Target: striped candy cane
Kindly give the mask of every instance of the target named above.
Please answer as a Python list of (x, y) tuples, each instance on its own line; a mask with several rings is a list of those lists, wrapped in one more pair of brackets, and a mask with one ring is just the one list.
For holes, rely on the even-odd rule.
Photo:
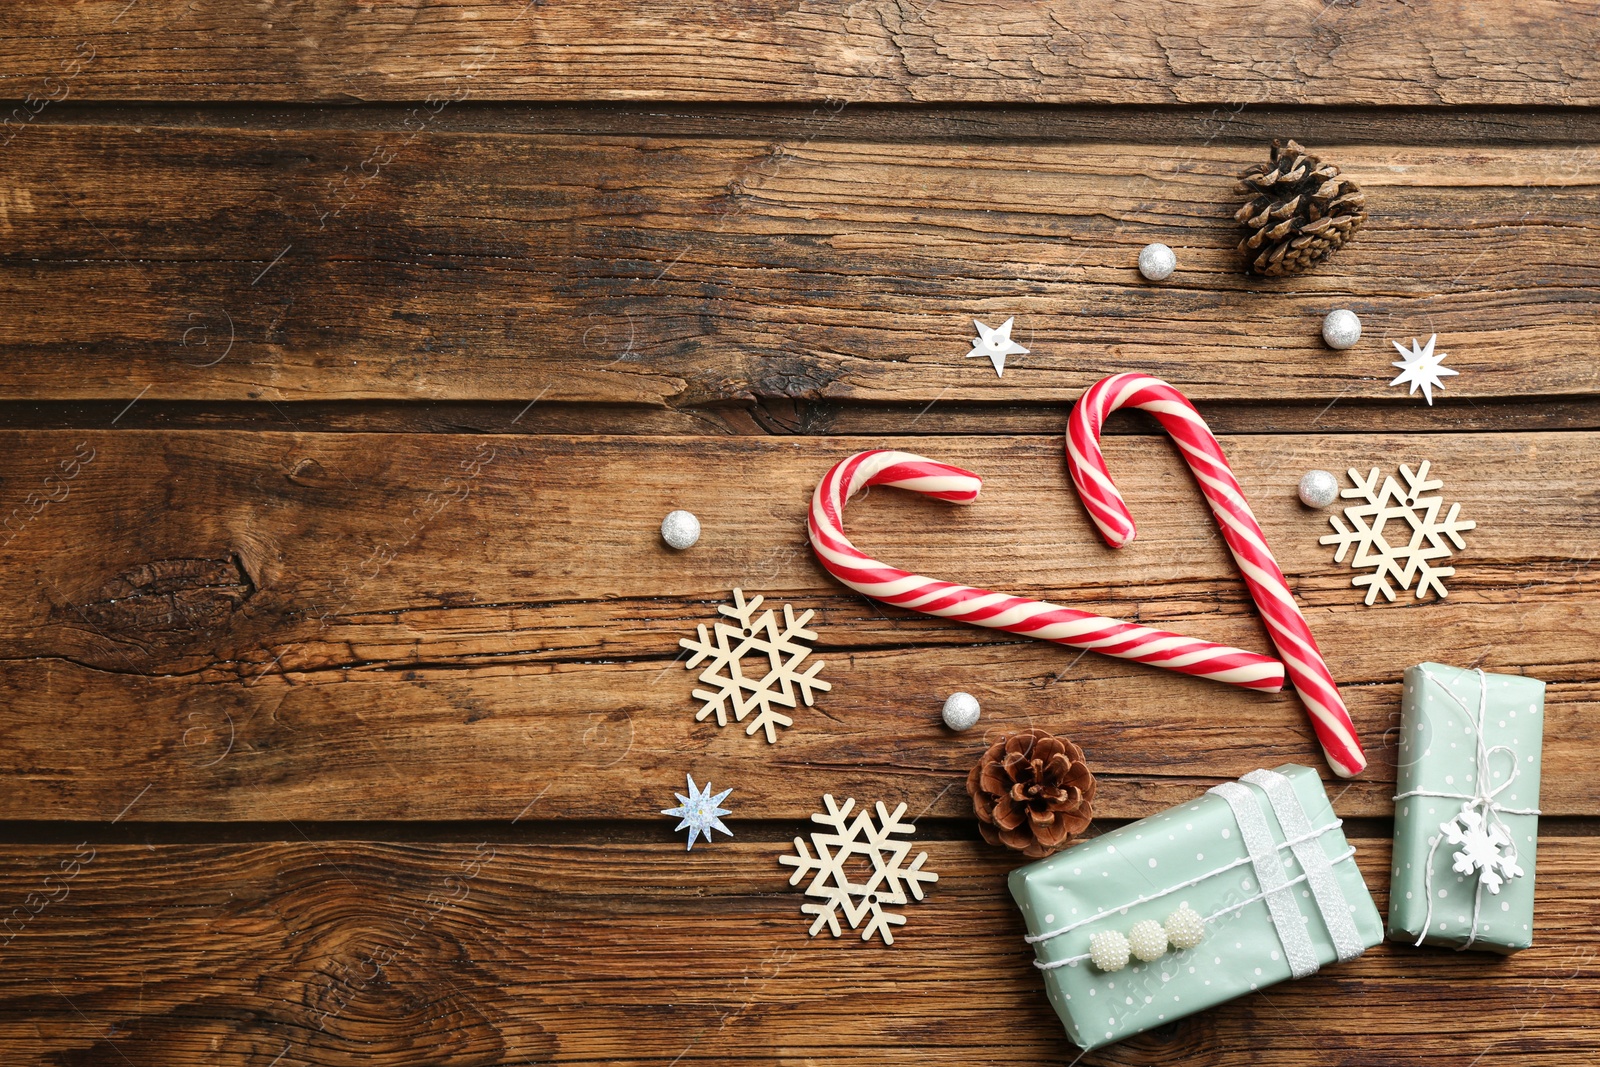
[(1329, 764), (1338, 775), (1352, 778), (1367, 765), (1353, 724), (1314, 639), (1212, 432), (1189, 401), (1171, 385), (1141, 373), (1124, 373), (1105, 378), (1085, 392), (1070, 416), (1067, 438), (1068, 469), (1078, 493), (1106, 542), (1117, 549), (1134, 540), (1136, 528), (1120, 493), (1109, 476), (1097, 438), (1109, 413), (1123, 407), (1135, 407), (1153, 414), (1178, 446), (1196, 479), (1243, 576), (1275, 648), (1282, 657), (1289, 679), (1306, 707)]
[(821, 564), (844, 584), (872, 598), (929, 614), (1081, 648), (1258, 690), (1277, 692), (1283, 687), (1284, 665), (1269, 657), (1044, 602), (936, 580), (883, 564), (860, 552), (843, 533), (842, 517), (845, 503), (860, 489), (874, 485), (896, 486), (955, 503), (971, 503), (978, 495), (982, 480), (970, 472), (905, 452), (877, 450), (859, 453), (835, 465), (818, 484), (809, 513), (810, 541)]

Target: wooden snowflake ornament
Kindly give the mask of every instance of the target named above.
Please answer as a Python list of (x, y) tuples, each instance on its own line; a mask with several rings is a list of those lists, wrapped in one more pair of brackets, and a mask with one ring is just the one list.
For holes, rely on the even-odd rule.
[[(876, 803), (877, 826), (865, 808), (849, 820), (856, 801), (849, 797), (841, 807), (830, 793), (823, 797), (826, 813), (813, 813), (811, 821), (832, 828), (832, 833), (812, 832), (810, 841), (816, 852), (814, 857), (802, 838), (794, 838), (796, 855), (780, 855), (779, 862), (796, 868), (789, 884), (796, 885), (809, 873), (813, 875), (804, 893), (825, 903), (802, 903), (801, 911), (816, 917), (808, 933), (815, 937), (825, 925), (835, 938), (842, 935), (840, 916), (867, 941), (877, 932), (887, 946), (894, 944), (891, 927), (906, 923), (903, 915), (884, 910), (886, 905), (905, 905), (910, 899), (923, 900), (922, 882), (937, 882), (937, 873), (921, 870), (928, 854), (920, 852), (909, 865), (904, 864), (910, 848), (909, 841), (894, 840), (894, 835), (913, 835), (915, 824), (900, 821), (908, 806), (903, 802), (890, 814), (882, 802)], [(855, 881), (845, 865), (853, 859), (864, 860), (871, 866), (863, 881)]]
[(1392, 603), (1397, 590), (1407, 590), (1416, 581), (1415, 598), (1420, 600), (1431, 588), (1440, 599), (1448, 595), (1441, 580), (1454, 574), (1455, 568), (1441, 563), (1452, 555), (1446, 539), (1458, 550), (1466, 547), (1460, 533), (1475, 529), (1475, 522), (1458, 520), (1460, 504), (1452, 504), (1441, 520), (1443, 500), (1435, 491), (1443, 487), (1442, 481), (1427, 479), (1430, 463), (1423, 460), (1415, 473), (1403, 464), (1399, 469), (1405, 489), (1390, 475), (1379, 488), (1379, 468), (1372, 468), (1365, 480), (1353, 468), (1346, 471), (1355, 486), (1340, 493), (1344, 499), (1360, 499), (1365, 503), (1345, 508), (1342, 516), (1335, 515), (1329, 520), (1337, 533), (1321, 537), (1320, 544), (1337, 546), (1334, 562), (1342, 562), (1353, 547), (1352, 568), (1372, 571), (1352, 579), (1353, 586), (1367, 586), (1366, 605), (1372, 605), (1380, 592)]
[[(814, 703), (813, 691), (829, 691), (832, 685), (815, 677), (826, 663), (817, 660), (802, 672), (799, 668), (812, 650), (799, 642), (814, 640), (818, 634), (804, 628), (814, 613), (809, 609), (796, 618), (792, 605), (783, 605), (784, 625), (780, 632), (773, 610), (756, 615), (765, 599), (759, 595), (746, 603), (741, 589), (733, 589), (734, 605), (720, 607), (719, 612), (738, 622), (737, 626), (718, 621), (710, 634), (703, 623), (698, 628), (698, 639), (681, 638), (680, 645), (694, 653), (685, 665), (692, 670), (709, 657), (710, 662), (697, 680), (716, 687), (714, 691), (695, 689), (692, 696), (704, 702), (695, 719), (702, 722), (714, 713), (719, 726), (726, 726), (730, 715), (739, 724), (754, 715), (745, 732), (750, 736), (763, 729), (770, 744), (776, 741), (776, 726), (790, 727), (794, 720), (777, 709), (798, 707), (797, 692), (808, 707)], [(746, 674), (741, 663), (746, 656), (764, 656), (766, 660), (758, 674)]]

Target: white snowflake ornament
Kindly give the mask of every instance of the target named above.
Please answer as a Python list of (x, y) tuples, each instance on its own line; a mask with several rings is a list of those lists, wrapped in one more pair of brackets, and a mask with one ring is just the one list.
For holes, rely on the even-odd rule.
[(1453, 869), (1458, 873), (1470, 876), (1476, 872), (1483, 886), (1497, 895), (1503, 882), (1525, 874), (1519, 865), (1510, 838), (1502, 826), (1488, 823), (1484, 815), (1469, 802), (1451, 819), (1441, 824), (1440, 828), (1449, 844), (1461, 846), (1461, 850), (1453, 853)]
[(711, 840), (710, 832), (713, 828), (733, 837), (732, 832), (722, 822), (719, 816), (731, 814), (731, 809), (724, 809), (719, 806), (732, 792), (731, 787), (714, 796), (710, 795), (711, 783), (707, 783), (703, 790), (698, 790), (691, 775), (686, 775), (689, 796), (674, 794), (680, 803), (678, 807), (661, 810), (661, 814), (682, 819), (674, 831), (680, 831), (687, 827), (690, 831), (686, 850), (691, 850), (699, 834), (708, 844)]
[[(735, 722), (741, 723), (755, 713), (746, 731), (749, 736), (764, 728), (768, 743), (776, 742), (775, 726), (790, 727), (794, 721), (776, 709), (797, 707), (800, 698), (810, 707), (814, 702), (813, 690), (828, 691), (832, 685), (815, 677), (826, 663), (816, 660), (802, 673), (798, 667), (813, 651), (799, 641), (815, 640), (817, 633), (803, 628), (814, 613), (808, 609), (797, 618), (791, 605), (784, 604), (784, 627), (780, 632), (773, 610), (756, 615), (765, 599), (759, 595), (746, 603), (741, 589), (734, 589), (734, 607), (721, 606), (718, 611), (739, 623), (738, 627), (720, 621), (714, 624), (714, 636), (703, 623), (698, 628), (698, 639), (681, 638), (680, 645), (694, 653), (685, 666), (692, 670), (709, 656), (710, 662), (697, 680), (717, 687), (715, 691), (693, 690), (693, 696), (704, 702), (695, 719), (700, 722), (715, 713), (718, 726), (727, 726), (730, 711)], [(746, 675), (741, 662), (745, 656), (764, 656), (767, 660), (758, 674)]]
[(1398, 469), (1406, 485), (1405, 489), (1390, 475), (1379, 488), (1379, 469), (1373, 468), (1364, 480), (1354, 468), (1347, 471), (1355, 487), (1342, 492), (1341, 497), (1365, 501), (1329, 518), (1336, 533), (1320, 537), (1320, 544), (1337, 546), (1334, 562), (1343, 562), (1352, 548), (1356, 549), (1350, 565), (1355, 569), (1373, 571), (1353, 578), (1353, 586), (1367, 586), (1366, 605), (1372, 605), (1380, 592), (1392, 603), (1397, 590), (1407, 590), (1416, 581), (1415, 597), (1420, 601), (1431, 588), (1440, 599), (1448, 595), (1441, 581), (1455, 573), (1455, 567), (1441, 564), (1452, 555), (1446, 539), (1458, 549), (1466, 548), (1462, 533), (1476, 528), (1475, 522), (1458, 519), (1460, 504), (1452, 504), (1441, 520), (1442, 500), (1436, 493), (1443, 481), (1427, 479), (1430, 463), (1423, 460), (1415, 473), (1405, 464)]
[(1028, 354), (1030, 350), (1012, 341), (1010, 334), (1014, 322), (1014, 318), (1009, 318), (997, 329), (989, 327), (974, 319), (974, 324), (979, 336), (971, 340), (972, 350), (967, 354), (967, 358), (985, 356), (990, 359), (998, 377), (1003, 377), (1006, 356), (1013, 354)]
[(1432, 388), (1443, 389), (1442, 377), (1458, 375), (1459, 371), (1441, 366), (1442, 362), (1449, 354), (1445, 352), (1433, 353), (1437, 335), (1432, 335), (1425, 346), (1419, 347), (1417, 340), (1413, 339), (1409, 350), (1397, 342), (1392, 342), (1403, 359), (1391, 364), (1402, 372), (1388, 384), (1392, 386), (1406, 384), (1411, 386), (1408, 395), (1414, 395), (1420, 386), (1430, 407), (1433, 403)]
[[(877, 932), (887, 946), (894, 944), (891, 927), (905, 924), (905, 917), (884, 908), (923, 899), (922, 882), (937, 882), (937, 873), (921, 870), (928, 854), (920, 852), (909, 865), (904, 864), (911, 844), (893, 837), (915, 833), (915, 824), (900, 821), (908, 805), (901, 803), (891, 814), (880, 801), (875, 805), (879, 823), (875, 826), (866, 808), (849, 820), (856, 801), (849, 797), (841, 807), (830, 794), (823, 796), (826, 812), (812, 814), (812, 821), (833, 829), (830, 833), (814, 832), (810, 835), (815, 857), (801, 837), (793, 838), (796, 854), (779, 856), (779, 862), (796, 868), (789, 885), (796, 885), (809, 873), (814, 872), (804, 894), (825, 902), (801, 904), (802, 912), (816, 917), (808, 933), (814, 937), (826, 925), (834, 937), (841, 936), (840, 916), (867, 941)], [(870, 863), (870, 871), (856, 880), (845, 867), (852, 858)]]

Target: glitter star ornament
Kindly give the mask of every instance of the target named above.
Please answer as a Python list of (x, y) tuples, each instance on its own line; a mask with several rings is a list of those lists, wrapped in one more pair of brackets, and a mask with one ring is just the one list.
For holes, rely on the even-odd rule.
[(732, 832), (722, 822), (719, 816), (731, 814), (731, 810), (719, 806), (732, 792), (731, 787), (713, 796), (709, 793), (712, 787), (709, 781), (703, 790), (698, 790), (691, 775), (686, 775), (689, 796), (673, 793), (680, 803), (678, 807), (661, 810), (661, 814), (682, 819), (675, 831), (690, 829), (686, 850), (691, 850), (698, 836), (703, 836), (708, 844), (711, 840), (710, 832), (714, 828), (732, 837)]
[(1444, 389), (1442, 377), (1458, 375), (1458, 371), (1440, 366), (1449, 353), (1444, 352), (1434, 353), (1436, 335), (1432, 335), (1425, 346), (1420, 347), (1414, 338), (1410, 350), (1396, 342), (1392, 342), (1403, 359), (1391, 364), (1402, 372), (1390, 382), (1390, 386), (1410, 384), (1409, 395), (1414, 395), (1419, 387), (1423, 390), (1427, 403), (1431, 406), (1433, 401), (1432, 388)]
[(979, 335), (972, 340), (972, 350), (967, 354), (967, 358), (982, 356), (988, 357), (997, 373), (997, 377), (1003, 377), (1006, 356), (1013, 354), (1028, 354), (1030, 350), (1012, 341), (1010, 334), (1015, 318), (1009, 318), (997, 329), (989, 327), (974, 319), (974, 325)]

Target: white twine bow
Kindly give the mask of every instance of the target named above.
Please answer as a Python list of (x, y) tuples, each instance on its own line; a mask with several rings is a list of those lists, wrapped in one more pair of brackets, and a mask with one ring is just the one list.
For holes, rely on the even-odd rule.
[[(1477, 869), (1471, 924), (1467, 939), (1456, 951), (1466, 950), (1475, 943), (1480, 916), (1482, 891), (1492, 875), (1492, 891), (1497, 893), (1501, 881), (1499, 867), (1508, 879), (1522, 875), (1512, 834), (1500, 815), (1540, 815), (1537, 808), (1513, 809), (1496, 803), (1494, 799), (1514, 783), (1519, 773), (1515, 751), (1508, 745), (1488, 746), (1483, 727), (1487, 701), (1487, 677), (1481, 668), (1475, 670), (1479, 680), (1479, 699), (1476, 713), (1445, 684), (1423, 667), (1422, 674), (1456, 704), (1466, 716), (1475, 737), (1476, 759), (1475, 791), (1470, 794), (1415, 789), (1395, 795), (1394, 801), (1420, 796), (1460, 800), (1464, 802), (1459, 814), (1440, 824), (1439, 833), (1434, 836), (1427, 857), (1423, 885), (1427, 903), (1424, 922), (1415, 945), (1422, 945), (1432, 924), (1434, 895), (1434, 860), (1440, 845), (1450, 836), (1451, 843), (1462, 843), (1456, 821), (1471, 813), (1475, 818), (1463, 820), (1471, 832), (1479, 827), (1492, 843), (1496, 833), (1503, 839), (1510, 855), (1496, 865), (1483, 863), (1468, 851), (1457, 853), (1456, 870), (1465, 874)], [(1511, 766), (1506, 781), (1490, 789), (1491, 757), (1500, 751), (1511, 757)]]

